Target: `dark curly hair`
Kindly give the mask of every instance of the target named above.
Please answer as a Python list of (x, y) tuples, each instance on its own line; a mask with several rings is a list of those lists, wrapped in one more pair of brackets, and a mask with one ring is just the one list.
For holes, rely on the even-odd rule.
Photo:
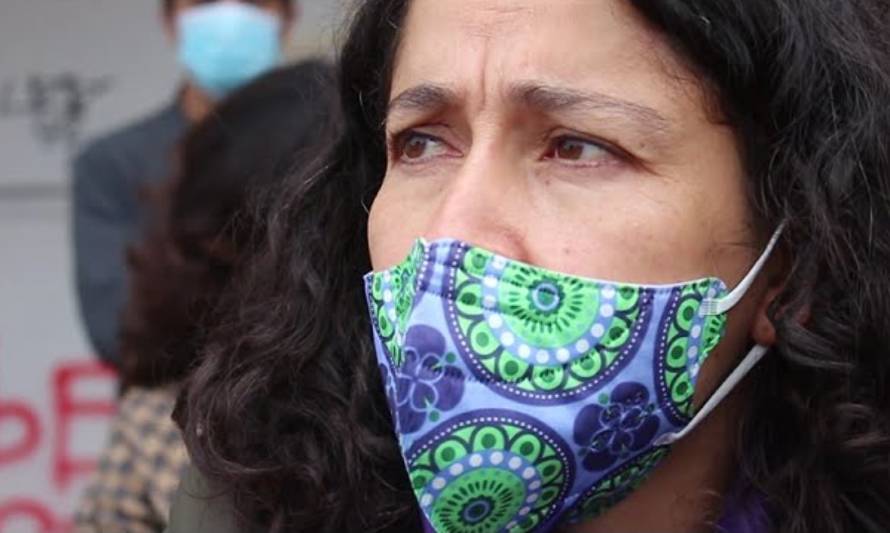
[[(779, 336), (772, 352), (757, 371), (749, 411), (739, 427), (739, 471), (768, 501), (775, 532), (883, 532), (890, 523), (890, 353), (890, 33), (886, 0), (632, 0), (640, 15), (668, 39), (701, 81), (737, 134), (750, 180), (750, 205), (765, 232), (785, 221), (783, 245), (789, 281), (769, 313)], [(243, 519), (275, 532), (420, 531), (419, 514), (396, 443), (373, 353), (361, 279), (370, 266), (366, 237), (367, 210), (385, 174), (384, 122), (393, 57), (409, 0), (364, 0), (358, 8), (340, 59), (342, 125), (309, 175), (286, 181), (269, 216), (269, 232), (251, 269), (228, 299), (225, 326), (217, 330), (181, 404), (180, 418), (194, 463), (215, 485), (229, 490)]]
[(128, 249), (128, 263), (131, 275), (130, 298), (121, 323), (122, 386), (156, 387), (181, 381), (196, 363), (203, 336), (202, 321), (213, 307), (240, 260), (247, 253), (251, 236), (262, 228), (252, 223), (245, 209), (254, 190), (259, 195), (296, 166), (312, 144), (334, 100), (335, 89), (329, 67), (319, 62), (309, 62), (269, 73), (223, 101), (208, 117), (191, 128), (178, 147), (178, 173), (146, 196), (154, 205), (155, 222), (143, 242)]

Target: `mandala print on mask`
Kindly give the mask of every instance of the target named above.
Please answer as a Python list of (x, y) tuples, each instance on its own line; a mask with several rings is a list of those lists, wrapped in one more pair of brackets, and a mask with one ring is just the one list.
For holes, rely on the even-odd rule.
[(672, 292), (669, 304), (659, 326), (654, 362), (657, 394), (661, 408), (672, 423), (682, 426), (692, 418), (692, 404), (695, 382), (702, 364), (723, 336), (726, 324), (726, 314), (704, 316), (699, 312), (704, 298), (719, 298), (726, 294), (725, 284), (717, 280), (706, 280)]
[(584, 469), (591, 472), (604, 471), (611, 467), (617, 462), (622, 462), (649, 446), (657, 433), (660, 425), (659, 417), (654, 413), (656, 406), (651, 402), (648, 389), (639, 383), (627, 382), (617, 385), (610, 395), (602, 394), (598, 403), (585, 406), (575, 419), (573, 437), (576, 444), (582, 447), (580, 462)]
[[(591, 280), (527, 265), (449, 238), (428, 243), (419, 243), (400, 266), (364, 277), (377, 356), (405, 464), (428, 530), (452, 533), (521, 533), (542, 531), (600, 516), (638, 488), (668, 453), (670, 443), (683, 435), (692, 420), (694, 388), (702, 365), (724, 335), (727, 311), (745, 289), (745, 283), (728, 300), (726, 285), (714, 278), (664, 285), (624, 284)], [(756, 363), (767, 349), (757, 346), (745, 361)], [(779, 233), (775, 234), (763, 257), (767, 257)]]
[(595, 518), (611, 508), (640, 486), (668, 453), (668, 448), (661, 447), (644, 453), (630, 461), (623, 464), (607, 474), (595, 485), (583, 494), (578, 503), (568, 514), (566, 521), (570, 523), (576, 523)]
[(455, 533), (519, 533), (532, 531), (546, 523), (560, 512), (559, 502), (563, 501), (574, 481), (573, 460), (567, 444), (541, 422), (522, 414), (500, 410), (482, 410), (468, 413), (442, 424), (413, 446), (406, 455), (412, 484), (423, 511), (436, 531)]
[(563, 275), (511, 261), (485, 251), (462, 245), (451, 248), (447, 261), (457, 267), (449, 270), (443, 299), (449, 329), (455, 338), (458, 350), (475, 377), (499, 393), (524, 403), (539, 404), (556, 404), (576, 401), (595, 392), (630, 360), (643, 342), (652, 312), (652, 290), (615, 286)]
[(379, 365), (385, 380), (386, 393), (396, 426), (401, 434), (410, 434), (420, 429), (426, 421), (435, 423), (439, 421), (443, 413), (452, 409), (458, 405), (463, 395), (465, 380), (463, 372), (452, 364), (458, 359), (454, 353), (446, 353), (445, 339), (437, 330), (428, 326), (419, 325), (409, 328), (404, 341), (403, 363), (399, 366)]
[(418, 244), (413, 247), (409, 260), (386, 272), (373, 277), (368, 293), (373, 326), (377, 332), (389, 358), (396, 367), (401, 366), (403, 359), (402, 347), (408, 319), (416, 292), (417, 274), (424, 257), (423, 245)]

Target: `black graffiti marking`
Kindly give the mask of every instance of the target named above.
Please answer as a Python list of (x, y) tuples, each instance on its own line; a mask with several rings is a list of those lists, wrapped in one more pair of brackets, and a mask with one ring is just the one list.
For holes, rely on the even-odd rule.
[(47, 145), (64, 144), (71, 146), (78, 141), (84, 121), (92, 104), (112, 87), (113, 81), (110, 76), (89, 78), (70, 72), (52, 74), (32, 74), (19, 81), (5, 80), (0, 87), (0, 119), (17, 116), (27, 116), (31, 118), (35, 137), (39, 142)]

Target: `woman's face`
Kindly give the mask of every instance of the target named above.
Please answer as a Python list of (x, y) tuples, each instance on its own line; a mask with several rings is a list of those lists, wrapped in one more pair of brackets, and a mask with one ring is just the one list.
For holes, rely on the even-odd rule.
[[(703, 85), (661, 37), (649, 28), (629, 4), (619, 0), (413, 0), (395, 62), (386, 126), (390, 156), (384, 182), (370, 212), (369, 245), (375, 271), (401, 263), (415, 239), (457, 238), (517, 260), (575, 275), (635, 283), (668, 283), (715, 275), (733, 287), (750, 267), (762, 244), (751, 228), (738, 142), (730, 128), (721, 123)], [(722, 351), (742, 352), (758, 305), (747, 304), (734, 310)], [(711, 388), (704, 371), (699, 386)]]

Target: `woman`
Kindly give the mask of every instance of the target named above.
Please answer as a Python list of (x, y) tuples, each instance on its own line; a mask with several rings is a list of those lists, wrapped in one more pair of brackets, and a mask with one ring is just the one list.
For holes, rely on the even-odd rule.
[(888, 409), (890, 170), (890, 68), (886, 3), (873, 0), (626, 1), (524, 0), (365, 0), (359, 7), (340, 62), (344, 127), (309, 178), (288, 183), (270, 214), (270, 239), (233, 298), (226, 328), (218, 330), (184, 397), (184, 432), (201, 478), (194, 487), (225, 494), (232, 516), (227, 524), (199, 525), (206, 501), (183, 499), (171, 531), (327, 531), (810, 532), (881, 532), (890, 521), (890, 417)]
[(309, 148), (326, 116), (333, 91), (326, 66), (312, 61), (266, 75), (224, 101), (211, 117), (195, 126), (180, 143), (180, 173), (156, 195), (160, 215), (152, 233), (128, 256), (133, 280), (131, 301), (124, 317), (122, 331), (122, 397), (109, 442), (100, 459), (99, 469), (81, 501), (76, 521), (80, 531), (116, 533), (121, 532), (162, 531), (166, 524), (171, 502), (188, 459), (179, 431), (170, 419), (178, 387), (188, 371), (198, 363), (204, 331), (203, 323), (217, 303), (218, 295), (248, 253), (250, 238), (262, 229), (251, 223), (246, 208), (250, 195), (262, 193), (304, 156), (299, 153)]

